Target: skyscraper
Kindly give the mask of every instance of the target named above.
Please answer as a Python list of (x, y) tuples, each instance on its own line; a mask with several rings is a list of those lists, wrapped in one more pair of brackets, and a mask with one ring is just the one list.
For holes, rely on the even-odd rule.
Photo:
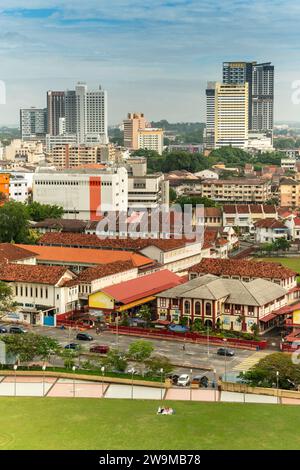
[(65, 91), (48, 91), (47, 94), (47, 133), (51, 135), (59, 135), (59, 119), (65, 117)]
[(145, 119), (144, 114), (140, 113), (128, 113), (127, 119), (123, 120), (124, 130), (124, 146), (130, 149), (135, 150), (139, 148), (138, 141), (138, 130), (144, 130), (146, 126), (146, 122)]
[(40, 138), (44, 138), (46, 134), (47, 130), (47, 108), (38, 108), (32, 107), (30, 108), (20, 110), (20, 122), (21, 138), (24, 140)]
[(223, 84), (241, 84), (248, 83), (248, 116), (249, 130), (265, 132), (272, 131), (273, 127), (273, 112), (274, 90), (274, 67), (270, 62), (258, 64), (255, 62), (235, 62), (223, 62)]
[(217, 148), (227, 146), (242, 148), (247, 146), (248, 138), (248, 84), (247, 82), (243, 84), (224, 84), (216, 83), (215, 88), (214, 115), (214, 148)]
[(215, 142), (214, 135), (215, 137), (215, 94), (216, 82), (208, 82), (206, 90), (206, 118), (205, 141), (205, 147), (208, 149), (213, 149)]

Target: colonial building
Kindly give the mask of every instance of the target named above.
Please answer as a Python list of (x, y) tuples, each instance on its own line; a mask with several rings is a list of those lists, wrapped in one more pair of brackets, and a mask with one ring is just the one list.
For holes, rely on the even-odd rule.
[(223, 206), (223, 227), (227, 226), (238, 227), (241, 233), (249, 232), (254, 231), (254, 225), (258, 220), (262, 220), (271, 218), (274, 219), (278, 219), (278, 215), (276, 207), (274, 205), (254, 204), (227, 204)]
[(278, 220), (274, 219), (267, 219), (263, 220), (260, 220), (255, 223), (255, 237), (257, 243), (271, 243), (275, 241), (280, 238), (288, 239), (289, 230), (287, 226), (282, 222)]

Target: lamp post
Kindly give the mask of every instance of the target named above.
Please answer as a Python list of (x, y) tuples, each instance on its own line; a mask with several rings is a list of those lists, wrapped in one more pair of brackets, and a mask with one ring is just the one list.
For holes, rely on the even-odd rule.
[(103, 376), (104, 378), (105, 367), (103, 366), (101, 367), (102, 377), (102, 398), (104, 398), (104, 383)]
[[(243, 383), (243, 400), (244, 404), (246, 401), (246, 397), (245, 392), (246, 394), (245, 389), (245, 383)], [(242, 373), (244, 378), (246, 372), (243, 370)]]
[(209, 323), (207, 323), (207, 354), (208, 358), (210, 354), (209, 337)]
[(160, 369), (161, 379), (161, 403), (163, 400), (163, 372), (164, 372), (163, 368)]
[(216, 403), (217, 399), (216, 399), (217, 397), (217, 387), (216, 372), (217, 372), (215, 368), (213, 371), (214, 375), (214, 400)]
[(116, 342), (117, 350), (119, 350), (119, 329), (118, 325), (119, 321), (119, 317), (117, 315), (116, 320)]
[[(73, 377), (73, 398), (75, 398), (75, 377)], [(74, 373), (75, 376), (76, 367), (74, 366), (73, 365), (72, 369)]]
[(131, 399), (133, 399), (133, 377), (135, 370), (133, 367), (131, 370), (131, 377), (132, 381), (131, 386), (132, 384), (131, 389)]
[(14, 388), (14, 396), (16, 397), (16, 374), (18, 367), (18, 366), (16, 363), (13, 367), (14, 371), (15, 371), (15, 375)]
[(191, 378), (190, 379), (190, 400), (192, 400), (192, 379), (193, 369), (190, 369)]
[(45, 374), (46, 366), (45, 363), (42, 367), (43, 373), (43, 398), (45, 395)]
[[(226, 383), (227, 381), (227, 351), (226, 347), (224, 347), (224, 370), (225, 368), (224, 373), (225, 371), (224, 377)], [(223, 343), (224, 341), (225, 345), (226, 346), (227, 339), (225, 338), (223, 338)]]
[(277, 404), (279, 404), (279, 371), (276, 371), (276, 378), (277, 394)]

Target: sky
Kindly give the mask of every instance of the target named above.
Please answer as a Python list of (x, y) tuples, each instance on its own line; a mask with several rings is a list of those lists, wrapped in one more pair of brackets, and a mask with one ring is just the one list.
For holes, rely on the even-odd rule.
[(300, 2), (296, 0), (246, 0), (109, 0), (0, 0), (0, 80), (6, 84), (6, 104), (0, 104), (0, 125), (18, 125), (19, 108), (32, 106), (45, 107), (46, 90), (73, 89), (77, 81), (86, 81), (90, 89), (101, 86), (108, 91), (108, 112), (110, 125), (120, 123), (129, 111), (143, 111), (149, 120), (159, 120), (165, 118), (172, 122), (179, 121), (203, 121), (205, 117), (205, 86), (207, 81), (221, 81), (222, 62), (229, 60), (255, 60), (259, 62), (271, 61), (275, 67), (275, 120), (300, 120), (300, 105), (292, 102), (292, 83), (300, 79)]

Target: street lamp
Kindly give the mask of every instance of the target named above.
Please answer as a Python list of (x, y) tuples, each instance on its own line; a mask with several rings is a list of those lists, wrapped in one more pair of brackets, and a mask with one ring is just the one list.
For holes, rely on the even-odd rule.
[(14, 388), (14, 395), (16, 398), (16, 374), (18, 367), (18, 366), (16, 363), (13, 367), (14, 371), (15, 371), (15, 375)]
[(160, 369), (161, 379), (161, 403), (163, 399), (163, 372), (164, 372), (163, 368)]
[(279, 404), (279, 371), (276, 371), (276, 377), (277, 393), (277, 404)]
[[(75, 398), (75, 376), (73, 378), (73, 398)], [(72, 367), (72, 369), (74, 373), (74, 376), (75, 374), (76, 369), (75, 365)]]
[[(245, 389), (245, 384), (243, 381), (243, 391), (244, 391), (243, 396), (243, 400), (244, 404), (246, 402)], [(243, 376), (243, 378), (245, 377), (245, 373), (247, 373), (243, 370), (242, 372)]]
[[(224, 365), (225, 369), (224, 373), (225, 371), (224, 377), (226, 383), (227, 381), (227, 350), (225, 346), (224, 348)], [(227, 339), (225, 338), (223, 338), (223, 342), (225, 343), (226, 346)]]
[(131, 375), (132, 375), (131, 377), (132, 381), (131, 386), (132, 384), (131, 389), (131, 399), (133, 399), (133, 376), (135, 372), (135, 370), (133, 367), (131, 370)]
[(190, 400), (192, 400), (192, 379), (193, 369), (190, 369), (191, 378), (190, 379)]
[(103, 366), (101, 367), (102, 377), (102, 398), (104, 398), (104, 383), (103, 376), (104, 378), (105, 367)]
[(213, 371), (214, 375), (214, 399), (215, 403), (217, 401), (216, 399), (217, 395), (216, 394), (217, 390), (217, 386), (216, 373), (217, 372), (215, 368)]
[(45, 363), (42, 367), (43, 373), (43, 398), (45, 395), (45, 374), (46, 366)]
[(209, 339), (209, 324), (207, 321), (207, 354), (208, 358), (210, 354)]

